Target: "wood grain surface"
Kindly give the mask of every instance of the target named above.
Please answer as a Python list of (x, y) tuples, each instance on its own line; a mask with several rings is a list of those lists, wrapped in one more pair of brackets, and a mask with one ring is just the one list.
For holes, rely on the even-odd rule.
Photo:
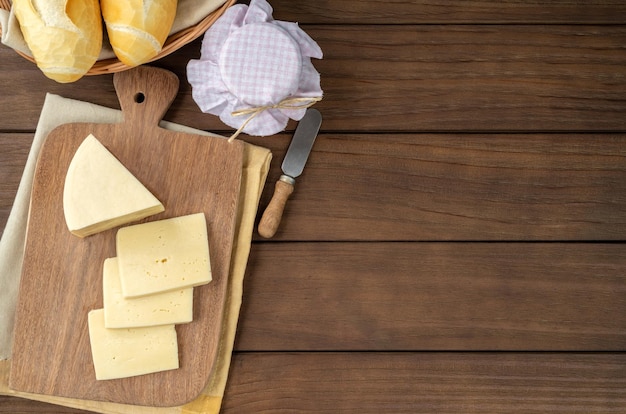
[[(322, 75), (323, 101), (315, 106), (324, 114), (324, 131), (425, 131), (492, 132), (515, 131), (622, 131), (626, 128), (624, 95), (626, 90), (623, 68), (626, 64), (623, 49), (626, 38), (626, 27), (619, 25), (313, 25), (302, 27), (320, 44), (325, 58), (312, 62)], [(0, 47), (0, 84), (11, 84), (16, 98), (6, 94), (0, 96), (6, 128), (27, 129), (35, 126), (44, 95), (29, 92), (35, 78), (45, 91), (112, 107), (118, 106), (107, 76), (87, 77), (69, 87), (46, 79), (35, 67), (23, 67), (19, 72), (11, 68), (20, 61), (13, 51)], [(183, 81), (180, 92), (165, 119), (201, 129), (228, 130), (215, 116), (198, 116), (198, 109), (191, 96), (191, 87)], [(159, 65), (172, 70), (182, 79), (186, 79), (184, 61), (200, 58), (198, 41), (159, 61)]]
[[(466, 134), (323, 133), (316, 141), (315, 148), (287, 206), (281, 226), (275, 238), (293, 241), (341, 240), (350, 241), (550, 241), (623, 240), (626, 230), (626, 134), (621, 133)], [(274, 183), (281, 174), (280, 167), (290, 136), (282, 135), (273, 139), (252, 138), (248, 141), (270, 147), (275, 154), (268, 182)], [(269, 190), (262, 200), (262, 206), (270, 202)]]
[[(623, 398), (626, 375), (623, 367), (626, 362), (625, 355), (581, 354), (505, 354), (487, 353), (297, 353), (240, 354), (235, 358), (230, 393), (225, 400), (223, 412), (266, 412), (379, 413), (383, 412), (406, 413), (546, 413), (562, 411), (570, 413), (619, 412), (624, 404)], [(263, 383), (270, 394), (254, 395), (259, 383)]]
[[(256, 244), (252, 252), (237, 347), (241, 351), (315, 350), (320, 351), (421, 350), (473, 351), (490, 350), (539, 351), (622, 351), (626, 346), (626, 266), (626, 252), (621, 244), (534, 243), (447, 243), (305, 242), (307, 243)], [(283, 297), (289, 291), (289, 300)], [(321, 257), (315, 266), (310, 265)]]
[(32, 141), (32, 137), (26, 138), (21, 134), (6, 134), (0, 133), (0, 163), (1, 166), (0, 171), (0, 226), (3, 230), (7, 220), (18, 188), (30, 148), (27, 142)]
[(272, 4), (275, 10), (274, 17), (283, 20), (296, 21), (302, 24), (316, 24), (320, 23), (338, 25), (361, 24), (439, 24), (437, 25), (486, 23), (493, 24), (564, 24), (584, 22), (588, 24), (623, 24), (626, 6), (622, 1), (588, 0), (583, 2), (567, 0), (543, 1), (530, 2), (523, 0), (485, 0), (475, 1), (453, 0), (412, 0), (408, 2), (399, 0), (365, 0), (336, 2), (328, 0), (309, 1), (273, 0)]
[[(10, 385), (15, 390), (41, 394), (151, 406), (171, 406), (184, 404), (199, 395), (209, 378), (216, 360), (226, 294), (242, 170), (243, 145), (241, 141), (228, 142), (224, 139), (169, 131), (159, 127), (158, 123), (177, 92), (178, 78), (172, 73), (158, 68), (141, 67), (116, 75), (114, 80), (123, 111), (124, 121), (117, 124), (64, 124), (51, 131), (42, 145), (34, 177), (14, 337)], [(115, 240), (116, 228), (80, 239), (68, 231), (63, 212), (63, 190), (67, 169), (78, 147), (89, 134), (96, 136), (164, 205), (165, 211), (141, 221), (150, 221), (203, 212), (207, 221), (213, 281), (207, 285), (194, 288), (194, 322), (177, 326), (180, 369), (108, 381), (96, 381), (86, 318), (89, 311), (102, 308), (102, 267), (105, 259), (116, 255)]]
[[(317, 105), (325, 120), (306, 167), (289, 202), (278, 233), (270, 241), (255, 236), (246, 275), (243, 302), (222, 412), (227, 413), (598, 413), (626, 413), (626, 237), (626, 4), (621, 1), (496, 1), (271, 0), (275, 19), (295, 21), (320, 44), (325, 58), (312, 61), (320, 73), (325, 99)], [(10, 86), (11, 93), (0, 94), (0, 144), (16, 156), (0, 155), (0, 175), (11, 184), (0, 184), (0, 220), (7, 215), (46, 92), (119, 108), (109, 76), (89, 77), (71, 85), (54, 84), (10, 50), (0, 47), (0, 84)], [(190, 86), (184, 80), (165, 120), (223, 133), (233, 132), (212, 115), (202, 114), (193, 101)], [(290, 122), (287, 132), (270, 137), (244, 137), (247, 141), (270, 148), (274, 156), (267, 182), (273, 184), (280, 176), (280, 165), (296, 123)], [(0, 413), (80, 413), (85, 412), (17, 398), (0, 397)], [(200, 57), (200, 39), (156, 63), (186, 80), (186, 62)], [(268, 205), (274, 185), (265, 185), (259, 211)]]

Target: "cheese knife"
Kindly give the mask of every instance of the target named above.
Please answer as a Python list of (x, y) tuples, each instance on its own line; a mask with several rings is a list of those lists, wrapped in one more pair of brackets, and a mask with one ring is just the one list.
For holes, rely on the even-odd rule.
[(321, 114), (317, 109), (308, 108), (304, 116), (299, 122), (282, 164), (281, 168), (283, 173), (276, 183), (274, 193), (259, 223), (258, 231), (261, 236), (267, 238), (273, 237), (277, 230), (280, 223), (287, 200), (294, 190), (295, 180), (302, 173), (320, 128), (322, 120)]

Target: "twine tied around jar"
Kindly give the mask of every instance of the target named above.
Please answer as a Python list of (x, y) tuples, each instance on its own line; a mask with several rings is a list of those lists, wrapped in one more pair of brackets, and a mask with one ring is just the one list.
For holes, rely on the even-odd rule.
[(247, 108), (238, 110), (231, 113), (233, 117), (248, 115), (248, 117), (238, 129), (229, 137), (228, 142), (232, 142), (256, 116), (267, 110), (274, 109), (292, 110), (307, 109), (323, 99), (320, 95), (317, 97), (289, 97), (282, 100), (276, 104)]

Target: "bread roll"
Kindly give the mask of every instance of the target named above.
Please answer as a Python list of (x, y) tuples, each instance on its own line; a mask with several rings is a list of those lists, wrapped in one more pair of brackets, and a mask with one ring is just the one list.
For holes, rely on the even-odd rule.
[(37, 65), (47, 77), (61, 83), (73, 82), (81, 78), (95, 63), (101, 51), (103, 34), (99, 0), (13, 0), (13, 11), (20, 25), (21, 31)]
[(147, 62), (160, 52), (171, 29), (176, 14), (177, 0), (101, 0), (102, 15), (104, 19), (106, 28), (112, 48), (119, 60), (129, 66), (137, 66)]

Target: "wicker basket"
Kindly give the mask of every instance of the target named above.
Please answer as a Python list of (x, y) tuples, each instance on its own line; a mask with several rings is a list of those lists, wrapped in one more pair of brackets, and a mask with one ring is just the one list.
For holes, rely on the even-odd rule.
[[(229, 7), (237, 1), (235, 0), (226, 0), (226, 2), (195, 25), (173, 34), (168, 37), (160, 53), (149, 61), (152, 62), (170, 54), (201, 36), (225, 11)], [(98, 75), (123, 71), (131, 68), (115, 58), (98, 60), (85, 75)], [(0, 8), (10, 11), (11, 5), (11, 0), (0, 0)], [(19, 51), (15, 51), (20, 55), (31, 62), (35, 63), (34, 58)]]

